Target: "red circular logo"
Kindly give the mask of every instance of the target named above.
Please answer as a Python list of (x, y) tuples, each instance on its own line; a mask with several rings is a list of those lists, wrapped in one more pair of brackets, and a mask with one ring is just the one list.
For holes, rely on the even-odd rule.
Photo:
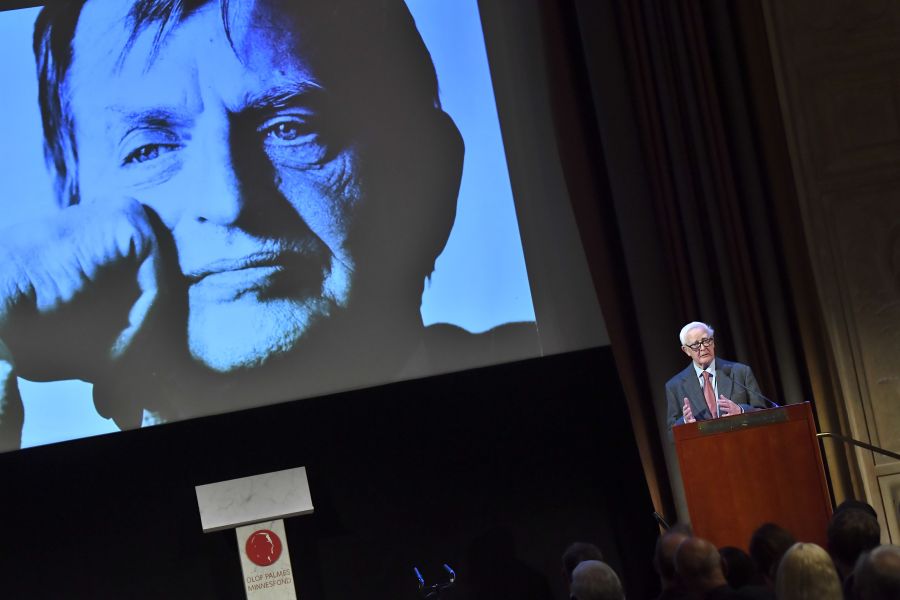
[(245, 550), (248, 558), (256, 565), (265, 567), (270, 565), (277, 561), (281, 554), (282, 550), (282, 543), (278, 536), (270, 530), (264, 529), (253, 532), (247, 539)]

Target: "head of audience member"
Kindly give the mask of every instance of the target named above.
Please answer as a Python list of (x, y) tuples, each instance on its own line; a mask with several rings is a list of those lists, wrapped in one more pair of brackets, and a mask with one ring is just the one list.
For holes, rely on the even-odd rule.
[(712, 590), (727, 586), (727, 581), (724, 575), (722, 559), (716, 547), (708, 541), (694, 537), (683, 540), (675, 553), (675, 564), (676, 572), (682, 584), (687, 590), (700, 594), (704, 594)]
[(186, 288), (186, 317), (174, 325), (197, 376), (227, 383), (272, 380), (271, 373), (293, 373), (294, 381), (342, 377), (325, 369), (334, 364), (376, 372), (400, 368), (422, 327), (419, 309), (425, 281), (448, 237), (454, 218), (464, 150), (456, 127), (441, 108), (434, 65), (406, 5), (400, 0), (378, 2), (253, 0), (132, 0), (125, 2), (73, 1), (48, 4), (38, 20), (35, 36), (47, 160), (54, 172), (60, 205), (117, 203), (122, 198), (134, 199), (158, 220), (157, 234), (175, 250), (174, 280)]
[(843, 590), (836, 570), (827, 552), (818, 545), (810, 543), (796, 543), (790, 547), (783, 557), (777, 569), (775, 592), (777, 600), (843, 600)]
[(768, 587), (774, 588), (776, 573), (779, 563), (783, 555), (796, 541), (792, 534), (777, 524), (771, 523), (764, 523), (752, 534), (749, 544), (749, 553), (755, 564), (759, 573)]
[(695, 364), (701, 368), (706, 368), (715, 358), (715, 352), (714, 331), (712, 327), (703, 322), (695, 321), (687, 324), (682, 328), (679, 334), (679, 338), (682, 350)]
[(586, 560), (577, 565), (572, 574), (572, 581), (570, 589), (570, 600), (625, 600), (625, 595), (620, 580), (611, 567), (602, 561), (594, 560)]
[(846, 507), (835, 512), (828, 525), (827, 534), (828, 550), (842, 580), (847, 578), (851, 574), (855, 564), (861, 554), (879, 545), (881, 533), (877, 519), (868, 511), (864, 509), (850, 507)]
[(603, 561), (603, 556), (601, 550), (595, 545), (591, 543), (581, 542), (574, 542), (567, 547), (562, 557), (562, 566), (565, 579), (570, 584), (572, 580), (572, 574), (576, 566), (584, 561), (589, 560)]
[(675, 567), (675, 554), (681, 543), (692, 536), (691, 528), (683, 524), (676, 524), (660, 536), (656, 543), (653, 562), (655, 569), (660, 578), (662, 590), (670, 589), (677, 586), (679, 582)]
[(853, 593), (857, 600), (895, 600), (900, 598), (900, 547), (893, 545), (882, 545), (862, 554), (857, 562), (854, 570)]
[(840, 503), (835, 509), (833, 514), (837, 514), (842, 512), (845, 510), (852, 510), (850, 509), (861, 510), (877, 520), (877, 513), (872, 505), (864, 501), (853, 499), (847, 499)]
[(725, 576), (728, 582), (729, 586), (737, 590), (749, 585), (760, 585), (763, 583), (755, 563), (749, 555), (739, 548), (731, 546), (728, 546), (718, 549), (724, 563)]

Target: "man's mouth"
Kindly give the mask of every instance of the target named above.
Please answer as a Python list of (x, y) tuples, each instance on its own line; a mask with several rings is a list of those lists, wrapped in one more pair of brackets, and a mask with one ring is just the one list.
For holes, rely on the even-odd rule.
[(237, 299), (248, 293), (253, 293), (263, 299), (281, 297), (301, 298), (319, 294), (328, 271), (328, 264), (319, 253), (311, 255), (290, 251), (276, 252), (259, 252), (236, 259), (220, 259), (186, 274), (191, 291), (211, 294), (220, 301)]
[(210, 277), (239, 273), (243, 271), (263, 271), (267, 270), (274, 271), (282, 269), (286, 253), (264, 252), (259, 252), (248, 256), (235, 259), (219, 259), (185, 274), (189, 284), (192, 285)]

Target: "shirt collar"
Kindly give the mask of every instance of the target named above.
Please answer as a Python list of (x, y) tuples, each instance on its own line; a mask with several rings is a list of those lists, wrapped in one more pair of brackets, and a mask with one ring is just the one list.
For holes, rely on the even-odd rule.
[(715, 379), (715, 359), (713, 359), (708, 366), (704, 369), (700, 368), (696, 363), (692, 361), (692, 365), (694, 368), (696, 375), (698, 379), (702, 377), (702, 373), (704, 370), (710, 372), (711, 376)]

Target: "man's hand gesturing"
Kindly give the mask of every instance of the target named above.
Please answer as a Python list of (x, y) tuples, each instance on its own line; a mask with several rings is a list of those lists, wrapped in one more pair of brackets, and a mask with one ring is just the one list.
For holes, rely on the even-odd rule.
[(696, 421), (695, 417), (693, 416), (691, 407), (689, 399), (686, 396), (683, 400), (683, 413), (684, 423), (692, 423)]
[(720, 395), (719, 399), (717, 402), (720, 413), (723, 416), (731, 416), (743, 413), (743, 409), (738, 405), (723, 395)]

